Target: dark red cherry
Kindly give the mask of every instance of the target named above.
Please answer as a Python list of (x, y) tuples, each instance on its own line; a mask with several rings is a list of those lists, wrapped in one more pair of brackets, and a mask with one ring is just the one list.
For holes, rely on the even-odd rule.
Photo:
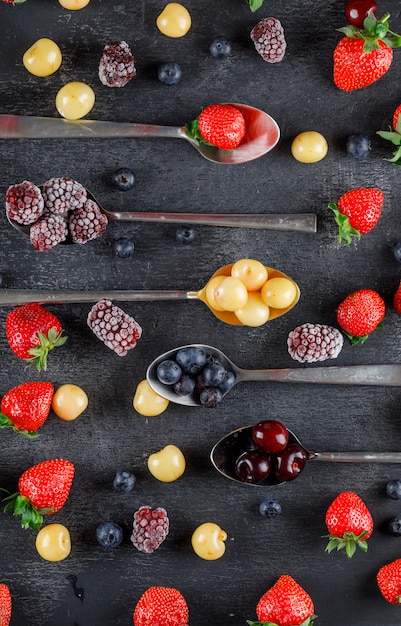
[(287, 428), (281, 422), (274, 420), (265, 420), (252, 427), (252, 439), (257, 446), (266, 452), (275, 454), (284, 450), (288, 443), (289, 434)]
[(345, 7), (345, 14), (347, 21), (350, 25), (355, 26), (359, 28), (363, 27), (364, 20), (371, 14), (375, 15), (377, 13), (378, 7), (377, 3), (373, 0), (348, 0)]
[(269, 457), (262, 452), (255, 450), (243, 452), (235, 463), (235, 472), (240, 481), (255, 484), (259, 483), (263, 480), (270, 474), (271, 464)]
[(287, 446), (287, 448), (275, 457), (275, 474), (277, 478), (283, 481), (289, 481), (295, 479), (302, 471), (308, 459), (308, 454), (302, 446), (296, 443), (292, 443)]

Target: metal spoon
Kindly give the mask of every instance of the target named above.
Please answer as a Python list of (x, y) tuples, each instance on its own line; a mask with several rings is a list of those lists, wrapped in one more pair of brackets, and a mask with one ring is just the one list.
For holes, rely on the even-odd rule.
[(0, 138), (26, 139), (81, 138), (103, 138), (156, 137), (179, 138), (187, 140), (205, 158), (216, 163), (229, 164), (244, 163), (260, 157), (275, 147), (279, 140), (280, 134), (279, 126), (271, 116), (261, 110), (244, 104), (228, 103), (240, 110), (245, 119), (246, 133), (239, 147), (231, 151), (223, 150), (206, 144), (202, 144), (189, 136), (186, 127), (175, 127), (130, 123), (87, 120), (70, 121), (60, 118), (9, 115), (5, 114), (0, 115)]
[[(355, 385), (386, 386), (401, 386), (401, 364), (387, 364), (301, 368), (254, 370), (242, 369), (232, 362), (225, 354), (215, 347), (203, 344), (189, 344), (193, 346), (201, 348), (208, 354), (217, 359), (224, 365), (225, 369), (235, 374), (235, 385), (241, 382), (252, 381), (258, 381), (288, 383), (305, 383)], [(150, 365), (147, 370), (146, 376), (149, 383), (156, 393), (177, 404), (189, 406), (201, 406), (197, 395), (183, 396), (176, 394), (170, 386), (162, 383), (158, 380), (156, 372), (158, 364), (167, 359), (174, 359), (177, 352), (185, 346), (181, 346), (165, 353), (156, 358)], [(230, 392), (226, 391), (223, 396)]]
[[(210, 453), (210, 458), (213, 465), (224, 477), (239, 483), (254, 486), (276, 486), (284, 483), (287, 481), (281, 481), (272, 474), (259, 483), (246, 483), (237, 477), (235, 471), (235, 463), (239, 456), (245, 451), (255, 449), (251, 434), (253, 425), (239, 428), (226, 435), (215, 444)], [(378, 452), (374, 453), (366, 452), (312, 452), (306, 449), (293, 432), (288, 429), (289, 435), (289, 443), (297, 443), (304, 449), (307, 455), (308, 461), (343, 462), (394, 463), (401, 463), (401, 452)]]
[[(228, 324), (239, 326), (243, 325), (233, 312), (225, 311), (218, 311), (210, 307), (206, 295), (207, 284), (198, 291), (168, 290), (161, 291), (143, 290), (130, 291), (126, 290), (92, 291), (60, 291), (5, 289), (0, 289), (0, 306), (11, 305), (19, 305), (31, 302), (59, 304), (70, 302), (80, 303), (91, 302), (96, 302), (102, 299), (108, 299), (116, 301), (138, 302), (145, 301), (179, 300), (196, 299), (202, 301), (214, 314), (220, 320)], [(270, 278), (277, 277), (286, 277), (296, 286), (297, 296), (292, 305), (284, 309), (270, 309), (270, 316), (269, 321), (284, 314), (296, 305), (300, 295), (299, 286), (282, 272), (266, 266)], [(216, 271), (210, 279), (220, 275), (229, 276), (233, 264), (229, 264)]]

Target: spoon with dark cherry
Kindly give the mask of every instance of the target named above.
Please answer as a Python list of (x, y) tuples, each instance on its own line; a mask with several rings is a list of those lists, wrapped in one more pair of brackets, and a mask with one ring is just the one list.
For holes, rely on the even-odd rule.
[(242, 427), (231, 432), (216, 443), (211, 452), (210, 456), (213, 466), (225, 477), (234, 481), (254, 486), (274, 486), (291, 481), (298, 477), (305, 467), (308, 461), (389, 463), (401, 463), (401, 452), (312, 452), (305, 448), (293, 432), (286, 427), (282, 422), (275, 420), (265, 420), (253, 425)]

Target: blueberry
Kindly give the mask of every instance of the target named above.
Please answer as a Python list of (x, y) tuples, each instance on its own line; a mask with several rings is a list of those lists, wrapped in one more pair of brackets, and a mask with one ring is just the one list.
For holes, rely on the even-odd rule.
[(202, 372), (203, 378), (207, 386), (218, 386), (222, 383), (224, 379), (226, 374), (226, 370), (221, 362), (214, 362), (206, 365)]
[(219, 404), (222, 399), (222, 393), (220, 389), (216, 387), (206, 387), (199, 393), (199, 398), (201, 405), (207, 408), (215, 408)]
[(358, 160), (367, 158), (369, 156), (371, 149), (371, 142), (368, 136), (360, 134), (355, 134), (348, 137), (346, 143), (347, 152), (349, 156), (353, 158)]
[(226, 371), (226, 372), (222, 381), (218, 386), (223, 393), (224, 394), (230, 390), (235, 384), (235, 375), (234, 373), (230, 371)]
[(166, 85), (170, 86), (175, 85), (180, 82), (182, 75), (182, 71), (180, 66), (176, 63), (172, 62), (168, 62), (161, 65), (158, 69), (158, 78), (160, 82)]
[(131, 492), (136, 482), (136, 476), (131, 472), (122, 470), (118, 470), (115, 475), (113, 483), (113, 487), (115, 491), (122, 494), (126, 494)]
[(397, 262), (401, 263), (401, 242), (397, 242), (393, 247), (393, 253), (394, 257)]
[(213, 58), (219, 59), (228, 57), (231, 53), (232, 46), (230, 41), (227, 37), (223, 36), (217, 36), (212, 42), (210, 46), (210, 53)]
[(386, 521), (384, 525), (384, 530), (389, 534), (393, 536), (401, 536), (401, 516), (397, 515), (395, 515)]
[(174, 384), (174, 391), (179, 395), (188, 395), (192, 394), (195, 388), (195, 381), (194, 377), (188, 374), (183, 374), (179, 380)]
[(386, 485), (386, 492), (387, 496), (391, 498), (396, 500), (401, 499), (401, 480), (399, 479), (395, 479), (388, 481)]
[(116, 170), (112, 175), (112, 183), (115, 187), (121, 191), (126, 191), (130, 190), (133, 186), (135, 181), (135, 177), (133, 171), (127, 167), (123, 167)]
[(280, 503), (276, 500), (272, 498), (267, 498), (260, 503), (259, 508), (260, 515), (265, 516), (263, 517), (273, 518), (281, 514), (282, 510)]
[(118, 547), (121, 543), (123, 538), (123, 531), (121, 527), (116, 523), (111, 521), (107, 521), (98, 525), (96, 529), (96, 537), (98, 541), (103, 547), (108, 548), (114, 548)]
[(206, 354), (202, 348), (192, 346), (190, 347), (183, 348), (178, 351), (175, 357), (176, 361), (180, 366), (185, 373), (195, 374), (199, 372), (206, 364), (207, 358)]
[(157, 367), (156, 373), (157, 373), (158, 380), (164, 384), (171, 385), (175, 384), (181, 378), (182, 374), (182, 368), (174, 361), (169, 359), (161, 362)]
[(184, 226), (183, 227), (179, 227), (176, 231), (175, 236), (176, 242), (180, 244), (189, 244), (195, 239), (195, 235), (196, 233), (194, 227)]
[(134, 243), (129, 239), (124, 237), (116, 240), (113, 247), (115, 256), (121, 258), (128, 258), (132, 256), (134, 252), (135, 248)]

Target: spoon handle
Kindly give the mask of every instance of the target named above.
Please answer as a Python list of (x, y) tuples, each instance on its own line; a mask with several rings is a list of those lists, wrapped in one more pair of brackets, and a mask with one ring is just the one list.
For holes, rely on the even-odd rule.
[(239, 380), (244, 381), (264, 381), (277, 382), (329, 384), (353, 385), (390, 386), (401, 387), (401, 364), (376, 364), (374, 365), (338, 366), (332, 367), (285, 369), (257, 370), (240, 370)]
[(328, 462), (358, 462), (381, 463), (401, 463), (401, 452), (378, 452), (374, 453), (366, 452), (311, 452), (309, 459), (312, 460)]
[(55, 291), (12, 289), (0, 290), (0, 306), (11, 306), (34, 302), (43, 304), (50, 303), (58, 304), (76, 302), (74, 303), (96, 302), (102, 299), (109, 299), (115, 301), (150, 301), (173, 300), (198, 299), (196, 292), (188, 292), (180, 290), (172, 291), (152, 291), (148, 290), (128, 291), (124, 290), (96, 291)]

